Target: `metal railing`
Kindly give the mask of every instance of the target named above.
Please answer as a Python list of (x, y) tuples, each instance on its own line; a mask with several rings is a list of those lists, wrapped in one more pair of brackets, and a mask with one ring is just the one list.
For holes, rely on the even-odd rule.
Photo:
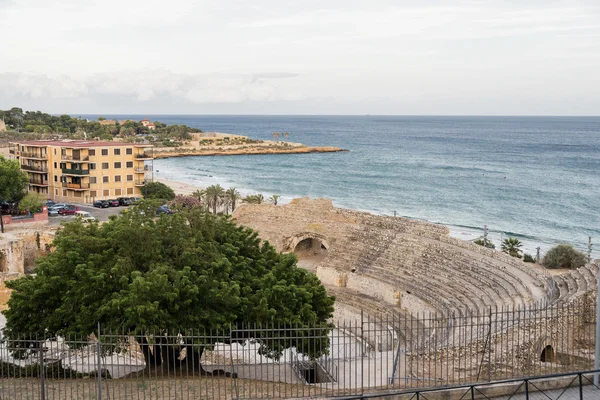
[(62, 182), (62, 187), (74, 189), (88, 189), (90, 188), (90, 184), (88, 183), (78, 183)]
[(65, 155), (61, 155), (61, 160), (78, 161), (89, 161), (89, 156), (77, 156)]
[(187, 329), (155, 331), (140, 329), (132, 333), (95, 330), (88, 336), (33, 335), (15, 340), (4, 340), (0, 345), (0, 398), (61, 399), (134, 399), (219, 398), (340, 397), (353, 398), (383, 397), (399, 393), (412, 393), (418, 398), (427, 398), (426, 392), (454, 389), (464, 391), (466, 398), (486, 392), (483, 387), (508, 385), (507, 396), (527, 390), (556, 389), (557, 385), (537, 384), (541, 376), (548, 380), (571, 376), (582, 385), (590, 380), (589, 374), (593, 364), (595, 304), (592, 298), (584, 297), (567, 304), (540, 305), (457, 312), (453, 315), (399, 313), (373, 316), (357, 311), (352, 318), (334, 322), (326, 326), (308, 326), (252, 323), (215, 330)]
[(25, 152), (21, 152), (20, 156), (23, 158), (33, 158), (46, 159), (48, 158), (47, 154), (35, 153)]
[(89, 175), (89, 170), (76, 169), (62, 168), (62, 173), (66, 174), (83, 175)]
[(135, 158), (152, 158), (152, 156), (150, 154), (146, 153), (137, 153), (136, 155), (135, 153)]
[(25, 164), (21, 164), (21, 169), (34, 172), (39, 172), (46, 173), (48, 172), (48, 168), (46, 167), (36, 166), (32, 166)]
[(29, 179), (29, 184), (44, 186), (48, 186), (48, 182), (47, 180), (45, 181), (38, 179)]
[(148, 182), (145, 180), (136, 180), (135, 183), (136, 186), (143, 186), (147, 184)]

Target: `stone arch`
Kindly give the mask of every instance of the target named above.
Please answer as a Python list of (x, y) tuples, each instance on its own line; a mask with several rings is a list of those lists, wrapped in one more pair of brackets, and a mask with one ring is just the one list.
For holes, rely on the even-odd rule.
[(313, 255), (326, 255), (330, 248), (330, 244), (325, 236), (314, 232), (302, 232), (285, 239), (284, 251), (289, 252), (310, 254)]
[(543, 349), (540, 355), (540, 361), (543, 362), (554, 363), (556, 360), (556, 354), (554, 349), (552, 345), (548, 344)]

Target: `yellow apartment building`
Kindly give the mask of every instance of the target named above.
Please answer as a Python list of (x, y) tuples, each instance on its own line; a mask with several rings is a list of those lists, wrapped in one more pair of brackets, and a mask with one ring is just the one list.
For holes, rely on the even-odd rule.
[(29, 174), (29, 191), (40, 193), (57, 202), (91, 203), (96, 200), (123, 197), (141, 197), (141, 188), (145, 183), (145, 162), (152, 159), (152, 146), (132, 143), (76, 140), (40, 140), (36, 141), (17, 141), (9, 143), (9, 155), (19, 161), (22, 170)]

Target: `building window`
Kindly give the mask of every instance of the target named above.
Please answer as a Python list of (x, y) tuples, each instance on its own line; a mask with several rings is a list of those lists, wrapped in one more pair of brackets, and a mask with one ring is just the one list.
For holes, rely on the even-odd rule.
[(103, 189), (103, 196), (107, 197), (110, 196), (110, 191), (109, 189), (105, 189), (104, 191)]
[(121, 162), (115, 162), (114, 164), (114, 168), (116, 169), (120, 169), (121, 167)]
[(54, 168), (57, 168), (57, 162), (54, 162)]
[(54, 155), (58, 154), (57, 153), (56, 147), (54, 150)]
[(90, 195), (91, 197), (95, 197), (97, 196), (97, 192), (95, 191), (90, 191)]
[(102, 156), (108, 156), (108, 149), (102, 149)]
[(106, 163), (102, 163), (102, 169), (109, 169), (109, 163), (105, 162)]
[(109, 178), (110, 177), (106, 176), (101, 177), (103, 178), (103, 183), (109, 183)]
[(89, 166), (89, 170), (95, 170), (96, 168), (96, 163), (90, 163)]
[(63, 196), (66, 197), (67, 197), (67, 190), (63, 190)]
[(127, 194), (133, 194), (133, 188), (127, 188)]
[(121, 153), (120, 154), (120, 149), (114, 149), (114, 155), (120, 155)]
[(82, 192), (77, 191), (75, 192), (74, 193), (74, 197), (82, 197)]
[(116, 175), (115, 178), (115, 182), (121, 182), (121, 177), (120, 175)]
[(59, 193), (58, 189), (55, 189), (55, 196), (58, 196), (59, 194)]
[(133, 175), (127, 175), (126, 177), (127, 181), (133, 181), (134, 179)]
[(62, 169), (66, 169), (66, 163), (60, 163), (60, 168)]
[(115, 189), (115, 196), (120, 196), (122, 194), (122, 190), (120, 189)]
[(133, 168), (133, 161), (127, 161), (126, 164), (126, 168)]
[(57, 175), (54, 175), (54, 182), (58, 182), (58, 178)]
[(126, 154), (128, 155), (132, 155), (133, 153), (133, 149), (131, 148), (126, 148)]
[(97, 182), (97, 178), (95, 177), (90, 177), (90, 184), (96, 184)]
[(95, 156), (96, 154), (95, 149), (89, 149), (88, 151), (88, 155), (91, 156)]

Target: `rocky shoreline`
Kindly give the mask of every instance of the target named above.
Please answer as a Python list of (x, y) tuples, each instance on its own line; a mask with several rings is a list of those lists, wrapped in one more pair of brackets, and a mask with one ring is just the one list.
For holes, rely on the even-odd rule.
[(318, 153), (347, 152), (350, 150), (333, 147), (298, 147), (282, 148), (260, 147), (255, 147), (253, 148), (237, 149), (223, 150), (201, 149), (178, 151), (155, 151), (153, 157), (156, 159), (179, 157), (198, 156), (222, 156), (245, 155), (283, 154), (295, 154)]

